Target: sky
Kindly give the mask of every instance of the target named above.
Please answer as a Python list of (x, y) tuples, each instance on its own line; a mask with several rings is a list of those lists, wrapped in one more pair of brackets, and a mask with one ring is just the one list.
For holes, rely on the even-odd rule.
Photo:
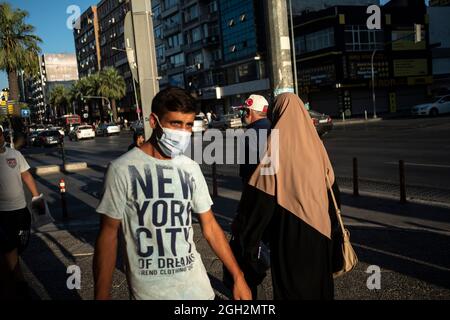
[[(36, 34), (44, 41), (40, 44), (43, 53), (75, 53), (74, 40), (72, 30), (68, 29), (66, 24), (72, 13), (67, 13), (67, 9), (74, 4), (80, 8), (81, 13), (91, 5), (97, 4), (98, 0), (0, 0), (2, 2), (9, 2), (13, 7), (23, 9), (29, 12), (29, 17), (26, 22), (36, 27)], [(6, 74), (2, 72), (0, 75), (0, 89), (8, 86)]]
[[(32, 24), (36, 29), (36, 33), (43, 41), (41, 47), (43, 53), (74, 53), (75, 49), (72, 31), (67, 26), (67, 22), (70, 18), (73, 12), (67, 13), (67, 10), (74, 5), (79, 7), (81, 13), (91, 5), (97, 4), (99, 0), (4, 0), (10, 3), (15, 7), (23, 9), (29, 12), (29, 16), (27, 23)], [(8, 87), (6, 74), (0, 71), (0, 89)], [(382, 5), (389, 0), (381, 0)]]

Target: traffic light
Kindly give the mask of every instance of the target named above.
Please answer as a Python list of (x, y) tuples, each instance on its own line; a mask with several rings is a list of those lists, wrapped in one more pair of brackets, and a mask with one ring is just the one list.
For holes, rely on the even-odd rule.
[(14, 105), (11, 104), (7, 106), (8, 114), (9, 115), (13, 115), (14, 113)]

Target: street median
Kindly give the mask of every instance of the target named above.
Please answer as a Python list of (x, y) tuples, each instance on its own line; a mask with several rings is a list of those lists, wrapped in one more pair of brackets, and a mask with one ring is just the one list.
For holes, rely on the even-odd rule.
[(72, 163), (68, 163), (64, 165), (54, 165), (38, 166), (32, 169), (33, 173), (40, 176), (44, 175), (48, 175), (63, 172), (74, 172), (87, 169), (88, 167), (86, 162), (74, 162)]

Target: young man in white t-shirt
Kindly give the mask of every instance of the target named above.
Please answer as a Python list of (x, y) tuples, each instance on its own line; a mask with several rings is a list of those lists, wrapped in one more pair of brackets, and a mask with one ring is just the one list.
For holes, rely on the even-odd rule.
[(126, 272), (132, 299), (159, 300), (201, 300), (214, 299), (214, 293), (200, 255), (197, 251), (193, 236), (192, 219), (193, 213), (197, 214), (205, 239), (230, 272), (234, 281), (233, 292), (234, 299), (251, 299), (251, 292), (229, 246), (228, 242), (211, 209), (212, 202), (206, 182), (198, 164), (182, 154), (189, 145), (195, 114), (195, 101), (185, 90), (178, 88), (170, 88), (160, 92), (153, 100), (150, 124), (154, 130), (152, 136), (143, 146), (133, 149), (110, 164), (106, 176), (104, 194), (97, 210), (101, 215), (101, 227), (96, 244), (94, 260), (95, 299), (109, 299), (113, 273), (116, 263), (116, 257), (119, 228), (124, 237)]
[(31, 216), (27, 206), (23, 186), (23, 182), (30, 191), (34, 199), (40, 196), (33, 177), (29, 171), (30, 168), (23, 156), (19, 151), (6, 147), (2, 126), (0, 126), (0, 298), (5, 297), (12, 299), (16, 297), (23, 298), (27, 295), (27, 287), (20, 269), (19, 262), (19, 254), (25, 247), (29, 238), (31, 222)]

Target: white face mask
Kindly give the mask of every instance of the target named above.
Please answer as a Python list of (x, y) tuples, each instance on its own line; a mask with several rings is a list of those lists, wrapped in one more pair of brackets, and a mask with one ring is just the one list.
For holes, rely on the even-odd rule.
[(190, 143), (191, 137), (191, 132), (183, 130), (178, 130), (167, 128), (162, 127), (159, 120), (157, 116), (155, 115), (159, 125), (162, 128), (163, 132), (162, 136), (160, 137), (157, 136), (157, 141), (158, 145), (165, 155), (169, 157), (173, 158), (185, 152), (188, 147)]

